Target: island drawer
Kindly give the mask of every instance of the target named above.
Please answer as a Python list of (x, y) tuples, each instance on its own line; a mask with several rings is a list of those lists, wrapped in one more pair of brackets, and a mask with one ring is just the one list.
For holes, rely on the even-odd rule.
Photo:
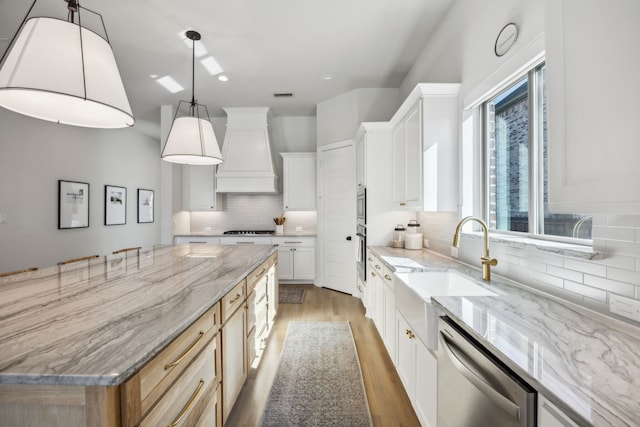
[(187, 425), (186, 421), (196, 419), (200, 416), (198, 412), (203, 410), (206, 405), (204, 399), (217, 386), (217, 365), (210, 361), (215, 360), (217, 349), (217, 340), (215, 339), (210, 342), (177, 380), (173, 386), (167, 390), (150, 412), (144, 417), (140, 424), (141, 427), (166, 425), (179, 426)]
[[(259, 266), (250, 273), (247, 277), (247, 289), (253, 289), (256, 285), (267, 273), (272, 263), (271, 257), (266, 260)], [(246, 291), (249, 293), (251, 291)]]
[[(129, 426), (136, 425), (140, 418), (171, 388), (173, 384), (202, 350), (207, 346), (212, 347), (214, 353), (218, 353), (217, 336), (220, 325), (220, 303), (217, 303), (173, 341), (134, 376), (121, 386), (122, 414), (123, 426)], [(219, 360), (214, 358), (213, 365), (217, 373), (219, 369)]]
[(236, 310), (239, 307), (243, 305), (245, 298), (246, 279), (244, 279), (223, 297), (221, 301), (222, 305), (221, 307), (222, 321), (223, 323), (227, 321)]

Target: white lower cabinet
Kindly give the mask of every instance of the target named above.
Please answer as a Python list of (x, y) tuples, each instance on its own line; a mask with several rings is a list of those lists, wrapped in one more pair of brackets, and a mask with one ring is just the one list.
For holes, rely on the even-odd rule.
[(279, 261), (278, 270), (278, 279), (281, 281), (288, 281), (307, 282), (312, 283), (315, 279), (315, 238), (311, 237), (292, 238), (286, 237), (277, 237), (272, 239), (273, 244), (278, 244), (278, 257)]
[(396, 332), (395, 317), (396, 313), (395, 302), (395, 295), (393, 279), (393, 274), (385, 268), (382, 262), (375, 256), (370, 257), (374, 260), (369, 263), (367, 281), (368, 292), (370, 296), (369, 302), (371, 307), (370, 316), (373, 320), (380, 335), (394, 364), (396, 363)]
[(578, 424), (573, 421), (559, 409), (540, 394), (538, 394), (538, 427), (578, 427)]
[(437, 427), (437, 358), (421, 341), (415, 334), (414, 330), (398, 310), (395, 315), (396, 319), (397, 346), (396, 369), (422, 426)]

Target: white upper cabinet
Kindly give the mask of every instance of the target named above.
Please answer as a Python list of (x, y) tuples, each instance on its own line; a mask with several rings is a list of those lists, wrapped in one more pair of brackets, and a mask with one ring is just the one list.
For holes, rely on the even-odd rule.
[(640, 57), (638, 53), (640, 2), (631, 0), (617, 1), (615, 6), (599, 0), (570, 1), (564, 0), (548, 0), (545, 24), (548, 106), (549, 190), (549, 203), (551, 211), (570, 213), (638, 213), (640, 209), (640, 146), (638, 142), (637, 121), (640, 110), (637, 103), (640, 96)]
[(290, 211), (311, 211), (316, 209), (316, 153), (281, 153), (283, 160), (283, 193), (284, 209)]
[(183, 210), (190, 211), (209, 211), (222, 210), (221, 195), (216, 192), (215, 179), (216, 166), (190, 165), (183, 165), (183, 172), (182, 205)]
[(392, 130), (393, 209), (427, 210), (438, 211), (457, 211), (457, 193), (458, 99), (459, 84), (419, 84), (406, 99), (391, 120)]

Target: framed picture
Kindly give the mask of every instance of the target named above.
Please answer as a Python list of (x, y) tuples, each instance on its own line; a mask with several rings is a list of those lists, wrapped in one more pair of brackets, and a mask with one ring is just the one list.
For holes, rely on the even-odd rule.
[(119, 225), (126, 224), (126, 212), (127, 190), (125, 187), (121, 187), (108, 185), (105, 185), (105, 225)]
[(60, 229), (85, 228), (89, 227), (89, 183), (59, 180), (58, 227)]
[(154, 191), (146, 189), (138, 189), (138, 206), (137, 210), (138, 220), (137, 218), (138, 223), (154, 223)]

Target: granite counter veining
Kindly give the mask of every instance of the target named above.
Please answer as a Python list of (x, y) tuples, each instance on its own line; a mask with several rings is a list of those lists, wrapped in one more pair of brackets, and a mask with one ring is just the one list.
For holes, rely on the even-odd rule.
[(640, 426), (640, 330), (636, 327), (601, 315), (528, 289), (498, 276), (493, 276), (491, 282), (482, 282), (479, 269), (426, 250), (416, 251), (383, 247), (371, 247), (372, 252), (379, 256), (407, 257), (434, 271), (455, 270), (475, 279), (476, 283), (491, 289), (498, 296), (488, 297), (437, 297), (431, 298), (443, 311), (542, 394), (574, 418), (579, 425), (608, 426)]
[(141, 253), (139, 258), (130, 259), (116, 258), (66, 271), (53, 267), (0, 281), (0, 383), (110, 386), (122, 383), (168, 344), (278, 248), (270, 245), (233, 246), (195, 245), (165, 246)]

